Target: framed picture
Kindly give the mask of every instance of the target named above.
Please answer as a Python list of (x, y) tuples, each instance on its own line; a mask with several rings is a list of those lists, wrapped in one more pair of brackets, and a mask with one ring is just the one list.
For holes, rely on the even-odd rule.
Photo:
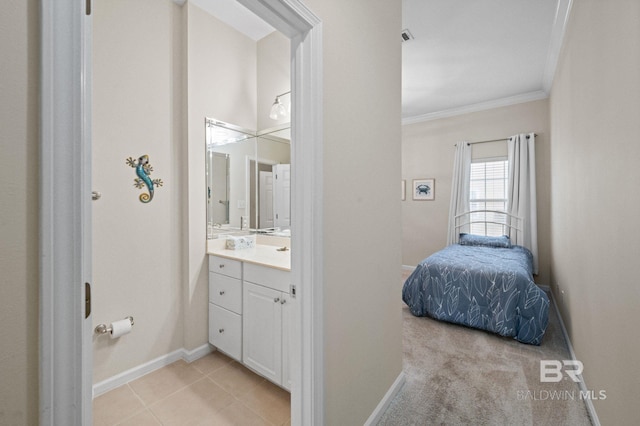
[(412, 187), (413, 200), (425, 200), (429, 201), (435, 199), (435, 179), (414, 179)]
[(404, 201), (406, 200), (406, 180), (402, 180), (401, 183), (401, 200)]

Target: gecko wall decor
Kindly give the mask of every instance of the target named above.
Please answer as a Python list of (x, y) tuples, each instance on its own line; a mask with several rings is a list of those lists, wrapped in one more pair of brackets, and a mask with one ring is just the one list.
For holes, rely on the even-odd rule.
[(153, 169), (149, 161), (149, 155), (142, 155), (136, 160), (132, 157), (127, 158), (126, 162), (130, 167), (135, 168), (135, 172), (138, 177), (134, 179), (134, 186), (140, 189), (146, 186), (149, 193), (144, 193), (140, 194), (139, 199), (142, 203), (148, 203), (154, 198), (154, 187), (162, 187), (163, 183), (161, 179), (151, 179), (150, 175)]

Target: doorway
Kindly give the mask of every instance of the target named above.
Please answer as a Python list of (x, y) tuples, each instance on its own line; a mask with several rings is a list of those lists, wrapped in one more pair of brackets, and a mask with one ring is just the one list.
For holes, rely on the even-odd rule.
[[(250, 200), (258, 199), (257, 203), (251, 203), (250, 218), (250, 228), (257, 229), (270, 228), (274, 228), (273, 205), (273, 175), (272, 170), (273, 164), (260, 161), (256, 164), (255, 160), (250, 160), (251, 179), (250, 192)], [(255, 175), (256, 171), (258, 174), (257, 178)]]
[[(90, 243), (91, 209), (90, 161), (91, 155), (91, 92), (86, 90), (91, 81), (91, 19), (90, 2), (83, 3), (83, 8), (77, 8), (75, 0), (62, 0), (53, 4), (42, 4), (42, 53), (43, 73), (42, 96), (42, 180), (56, 189), (55, 196), (43, 194), (41, 229), (42, 240), (41, 289), (41, 329), (46, 330), (41, 336), (41, 424), (90, 424), (92, 324), (88, 286), (91, 281)], [(320, 205), (321, 183), (317, 177), (322, 175), (321, 100), (321, 22), (300, 2), (293, 0), (242, 0), (243, 4), (292, 39), (294, 108), (292, 140), (306, 141), (292, 149), (293, 163), (301, 165), (293, 170), (292, 213), (312, 212), (303, 223), (293, 222), (292, 246), (300, 249), (292, 258), (294, 279), (300, 284), (300, 323), (294, 333), (299, 338), (294, 365), (300, 373), (294, 383), (292, 424), (322, 424), (322, 309), (321, 305), (322, 279), (322, 221)]]

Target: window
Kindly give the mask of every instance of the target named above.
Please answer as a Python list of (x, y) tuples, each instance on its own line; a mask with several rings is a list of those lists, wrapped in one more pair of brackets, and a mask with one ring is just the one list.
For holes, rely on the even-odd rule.
[[(479, 161), (472, 162), (471, 166), (470, 181), (470, 211), (483, 210), (487, 210), (506, 211), (507, 205), (508, 175), (508, 161), (504, 158), (495, 158), (493, 159), (483, 159)], [(493, 223), (472, 223), (470, 227), (470, 232), (474, 234), (493, 236), (499, 236), (505, 234), (505, 227), (501, 225)], [(472, 222), (479, 221), (486, 222), (484, 221), (504, 223), (505, 219), (505, 215), (493, 213), (472, 213), (470, 220)]]

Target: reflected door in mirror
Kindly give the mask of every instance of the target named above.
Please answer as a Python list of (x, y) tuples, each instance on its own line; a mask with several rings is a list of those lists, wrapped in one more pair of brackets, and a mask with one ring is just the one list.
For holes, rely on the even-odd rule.
[(274, 227), (279, 228), (286, 229), (290, 228), (291, 221), (290, 214), (290, 200), (291, 196), (290, 191), (291, 185), (290, 164), (279, 164), (273, 166), (274, 183), (273, 200), (274, 200), (273, 205)]
[(274, 185), (273, 172), (269, 171), (260, 171), (260, 185), (259, 206), (260, 210), (259, 215), (259, 228), (274, 228), (274, 211), (273, 207), (274, 193)]
[(229, 154), (210, 152), (210, 161), (209, 178), (207, 192), (208, 210), (211, 216), (208, 221), (213, 225), (229, 224)]

